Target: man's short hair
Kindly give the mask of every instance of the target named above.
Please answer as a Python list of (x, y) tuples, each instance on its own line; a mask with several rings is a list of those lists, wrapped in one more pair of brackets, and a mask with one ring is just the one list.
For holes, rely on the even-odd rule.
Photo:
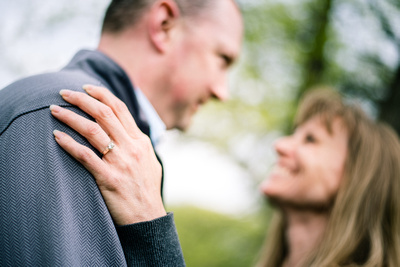
[[(116, 33), (120, 32), (126, 28), (135, 24), (142, 16), (157, 0), (112, 0), (106, 11), (105, 16), (103, 23), (102, 32)], [(189, 17), (194, 17), (209, 9), (217, 0), (174, 0), (178, 6), (180, 10), (182, 16)]]

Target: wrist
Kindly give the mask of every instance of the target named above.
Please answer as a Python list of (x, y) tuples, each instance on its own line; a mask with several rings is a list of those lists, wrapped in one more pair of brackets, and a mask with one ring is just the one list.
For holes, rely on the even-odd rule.
[(127, 215), (120, 218), (114, 218), (115, 223), (118, 225), (127, 225), (132, 224), (149, 221), (168, 215), (167, 214), (164, 207), (161, 203), (161, 205), (154, 206), (150, 206), (146, 205), (141, 207), (136, 206), (134, 210), (130, 212)]

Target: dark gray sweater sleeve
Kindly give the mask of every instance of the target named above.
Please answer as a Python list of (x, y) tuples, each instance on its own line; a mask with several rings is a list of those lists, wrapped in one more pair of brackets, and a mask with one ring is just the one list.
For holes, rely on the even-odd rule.
[(176, 267), (185, 266), (181, 248), (176, 230), (172, 213), (167, 214), (169, 215), (148, 222), (138, 223), (130, 225), (116, 227), (124, 251), (128, 266), (167, 266)]
[(9, 123), (0, 134), (0, 266), (128, 266), (184, 266), (182, 255), (172, 215), (165, 216), (154, 221), (131, 225), (116, 229), (108, 210), (93, 178), (87, 170), (58, 146), (52, 133), (54, 129), (65, 131), (82, 144), (90, 146), (84, 138), (56, 120), (51, 116), (48, 106), (19, 116)]

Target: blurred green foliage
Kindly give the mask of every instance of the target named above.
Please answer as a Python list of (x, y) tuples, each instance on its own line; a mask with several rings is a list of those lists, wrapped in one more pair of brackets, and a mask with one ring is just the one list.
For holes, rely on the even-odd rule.
[(234, 267), (254, 266), (263, 241), (268, 224), (269, 213), (265, 211), (259, 214), (245, 216), (237, 218), (190, 206), (184, 207), (173, 207), (168, 209), (173, 211), (186, 263), (188, 267), (227, 267), (225, 266)]

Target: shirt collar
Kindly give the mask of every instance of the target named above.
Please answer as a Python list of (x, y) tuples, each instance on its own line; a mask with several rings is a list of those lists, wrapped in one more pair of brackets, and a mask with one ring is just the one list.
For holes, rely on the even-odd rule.
[(160, 139), (162, 136), (166, 131), (166, 126), (159, 116), (158, 114), (152, 105), (147, 98), (139, 88), (135, 88), (135, 91), (138, 102), (141, 110), (150, 127), (150, 139), (151, 139), (154, 146), (155, 146), (159, 143)]

